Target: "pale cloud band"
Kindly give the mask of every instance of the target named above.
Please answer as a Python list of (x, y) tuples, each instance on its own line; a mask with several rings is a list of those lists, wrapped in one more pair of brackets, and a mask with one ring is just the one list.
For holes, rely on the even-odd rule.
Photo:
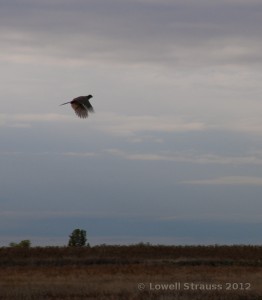
[(125, 159), (132, 160), (157, 161), (165, 161), (187, 163), (201, 164), (228, 165), (262, 165), (262, 158), (260, 153), (250, 155), (246, 156), (226, 156), (210, 154), (206, 153), (204, 154), (193, 152), (176, 152), (170, 153), (172, 152), (148, 153), (133, 153), (127, 152), (117, 149), (109, 149), (105, 151), (112, 155), (120, 157)]
[[(257, 119), (244, 118), (226, 122), (219, 124), (218, 122), (210, 123), (199, 120), (199, 118), (196, 120), (188, 117), (182, 117), (175, 115), (162, 115), (158, 116), (148, 115), (126, 115), (118, 113), (101, 111), (94, 116), (92, 116), (92, 120), (88, 120), (90, 128), (103, 131), (118, 136), (132, 136), (140, 132), (160, 132), (164, 133), (181, 132), (189, 132), (212, 131), (214, 132), (218, 130), (236, 132), (240, 132), (244, 134), (249, 134), (262, 135), (262, 121)], [(20, 128), (32, 127), (37, 123), (74, 123), (75, 125), (80, 124), (81, 120), (76, 119), (74, 113), (70, 111), (71, 115), (67, 115), (55, 113), (34, 113), (4, 114), (0, 114), (0, 127), (22, 127)]]
[[(205, 124), (197, 121), (188, 121), (185, 119), (174, 116), (169, 116), (131, 115), (124, 115), (108, 112), (100, 112), (93, 121), (88, 120), (90, 127), (120, 136), (127, 136), (132, 135), (137, 132), (149, 131), (156, 132), (176, 132), (199, 131), (205, 130)], [(47, 123), (51, 122), (70, 123), (80, 124), (80, 122), (72, 112), (72, 116), (52, 113), (42, 114), (0, 114), (0, 125), (8, 127), (30, 127), (32, 124), (42, 122)]]
[(209, 179), (199, 179), (180, 182), (184, 184), (199, 185), (212, 185), (231, 186), (247, 186), (245, 185), (252, 186), (262, 186), (262, 177), (242, 176), (223, 176), (225, 177), (221, 177)]

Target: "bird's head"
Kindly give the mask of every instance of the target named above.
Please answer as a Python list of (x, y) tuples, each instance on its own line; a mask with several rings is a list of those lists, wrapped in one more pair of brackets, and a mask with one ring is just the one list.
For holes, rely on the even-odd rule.
[(94, 97), (91, 95), (86, 96), (90, 99)]

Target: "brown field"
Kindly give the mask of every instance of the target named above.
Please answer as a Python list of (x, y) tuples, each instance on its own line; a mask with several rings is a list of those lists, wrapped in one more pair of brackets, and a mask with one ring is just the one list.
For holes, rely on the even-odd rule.
[(0, 248), (0, 299), (22, 299), (26, 300), (59, 299), (160, 299), (238, 299), (262, 299), (262, 246), (154, 246), (141, 244), (132, 246), (101, 246), (82, 248), (54, 247), (37, 248)]

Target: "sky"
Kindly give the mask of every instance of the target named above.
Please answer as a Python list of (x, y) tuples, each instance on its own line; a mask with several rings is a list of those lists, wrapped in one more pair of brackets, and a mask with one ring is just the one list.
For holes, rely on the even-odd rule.
[[(262, 45), (261, 36), (262, 2), (257, 0), (57, 0), (0, 0), (0, 81), (0, 167), (0, 247), (29, 238), (33, 245), (67, 245), (69, 234), (76, 228), (86, 229), (89, 244), (129, 244), (143, 242), (155, 244), (261, 244), (262, 206), (261, 196), (262, 190)], [(78, 118), (70, 106), (58, 106), (78, 96), (93, 94), (91, 102), (96, 112), (87, 119)]]

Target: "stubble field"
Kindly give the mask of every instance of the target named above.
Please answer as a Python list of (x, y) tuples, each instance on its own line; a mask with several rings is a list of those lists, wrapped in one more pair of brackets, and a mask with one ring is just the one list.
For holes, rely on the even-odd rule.
[(140, 244), (132, 246), (101, 246), (82, 248), (54, 247), (36, 248), (0, 248), (0, 299), (22, 299), (26, 300), (59, 299), (191, 299), (262, 299), (262, 246), (256, 246), (180, 246), (156, 246)]

